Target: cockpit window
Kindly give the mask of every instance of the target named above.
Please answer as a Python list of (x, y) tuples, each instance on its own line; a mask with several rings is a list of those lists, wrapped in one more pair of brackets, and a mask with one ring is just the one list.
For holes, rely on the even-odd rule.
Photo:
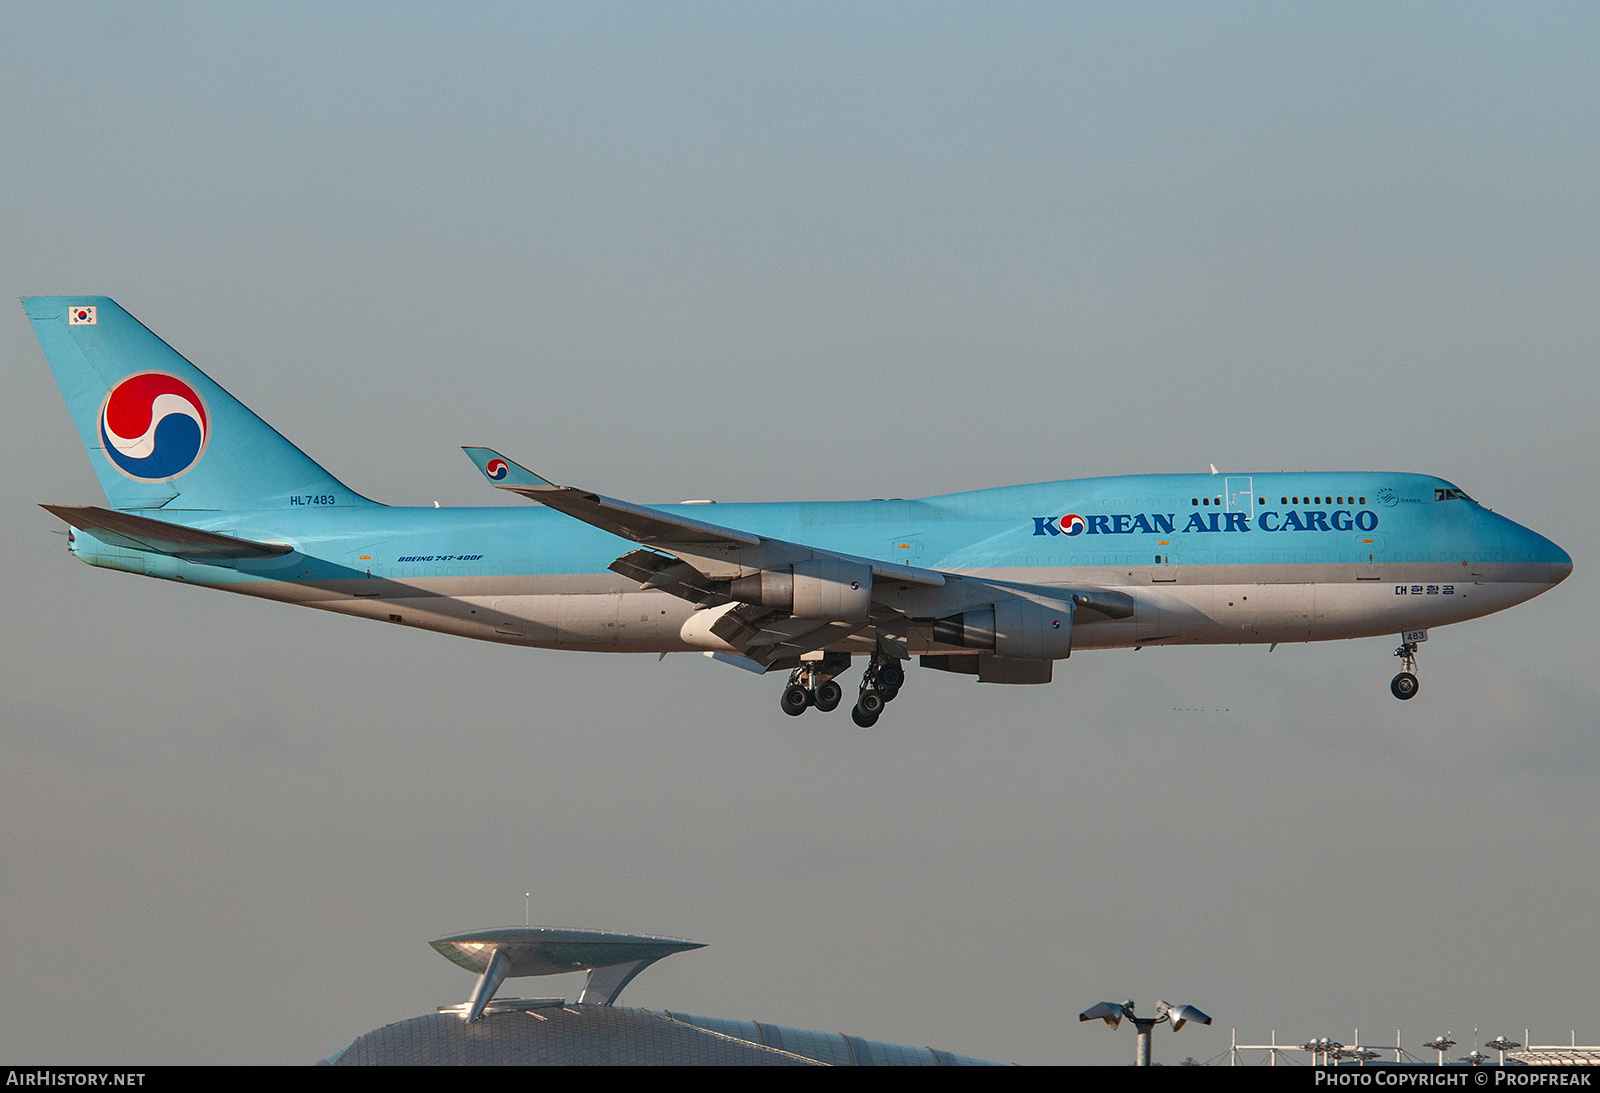
[(1456, 488), (1435, 488), (1435, 501), (1460, 500), (1472, 501), (1472, 499), (1461, 490)]

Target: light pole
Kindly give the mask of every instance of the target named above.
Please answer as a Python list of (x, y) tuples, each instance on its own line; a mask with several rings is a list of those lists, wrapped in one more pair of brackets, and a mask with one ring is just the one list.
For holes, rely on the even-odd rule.
[(1317, 1065), (1317, 1059), (1320, 1054), (1322, 1061), (1321, 1065), (1329, 1065), (1331, 1057), (1342, 1051), (1346, 1045), (1327, 1037), (1313, 1038), (1300, 1047), (1312, 1054), (1313, 1065)]
[(1503, 1067), (1505, 1063), (1505, 1052), (1523, 1046), (1518, 1042), (1512, 1041), (1501, 1035), (1483, 1045), (1499, 1052), (1499, 1065)]
[(1152, 1017), (1140, 1017), (1135, 1014), (1135, 1004), (1131, 999), (1120, 1003), (1101, 1002), (1080, 1013), (1080, 1022), (1099, 1019), (1115, 1030), (1124, 1017), (1133, 1022), (1137, 1032), (1135, 1066), (1151, 1066), (1151, 1034), (1154, 1026), (1169, 1020), (1175, 1032), (1190, 1021), (1210, 1026), (1212, 1018), (1191, 1005), (1183, 1004), (1172, 1006), (1160, 1000), (1156, 1003), (1156, 1015)]
[(1423, 1045), (1424, 1047), (1434, 1049), (1438, 1054), (1438, 1065), (1443, 1066), (1443, 1054), (1457, 1044), (1454, 1040), (1450, 1039), (1448, 1031), (1443, 1035), (1439, 1036)]

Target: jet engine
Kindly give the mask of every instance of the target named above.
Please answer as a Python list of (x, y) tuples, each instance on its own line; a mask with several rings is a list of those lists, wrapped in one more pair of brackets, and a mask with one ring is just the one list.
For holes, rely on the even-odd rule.
[(871, 607), (872, 573), (870, 565), (826, 557), (797, 563), (785, 568), (768, 570), (733, 580), (729, 594), (739, 601), (787, 611), (795, 617), (835, 621), (851, 621), (865, 619)]
[(1049, 660), (1067, 658), (1070, 654), (1073, 605), (1065, 603), (1042, 603), (1013, 599), (970, 610), (935, 621), (933, 625), (933, 639), (943, 644), (993, 651), (997, 656), (1016, 659)]

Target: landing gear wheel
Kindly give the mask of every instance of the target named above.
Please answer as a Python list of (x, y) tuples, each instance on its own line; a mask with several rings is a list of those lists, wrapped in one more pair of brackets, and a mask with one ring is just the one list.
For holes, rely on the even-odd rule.
[(781, 696), (780, 703), (783, 712), (792, 716), (798, 716), (804, 713), (806, 709), (813, 701), (812, 693), (803, 686), (796, 684), (786, 688)]
[(1391, 683), (1391, 692), (1398, 700), (1408, 700), (1414, 697), (1420, 687), (1416, 675), (1418, 642), (1403, 640), (1402, 645), (1396, 649), (1394, 655), (1402, 660), (1402, 671), (1394, 677)]
[(817, 709), (822, 712), (829, 712), (835, 709), (841, 703), (843, 695), (842, 688), (835, 682), (830, 680), (823, 683), (814, 690), (814, 703)]
[(878, 720), (880, 713), (876, 712), (869, 714), (863, 713), (861, 705), (852, 707), (851, 714), (852, 719), (857, 726), (864, 729), (872, 728)]
[(895, 699), (905, 682), (905, 670), (899, 662), (880, 651), (873, 654), (863, 675), (857, 709), (863, 711), (862, 716), (870, 716), (874, 721), (882, 711), (884, 704)]

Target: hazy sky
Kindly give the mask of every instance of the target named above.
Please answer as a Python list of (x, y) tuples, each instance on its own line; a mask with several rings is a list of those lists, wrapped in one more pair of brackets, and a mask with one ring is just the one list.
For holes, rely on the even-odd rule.
[(5, 460), (0, 704), (0, 1061), (15, 1063), (313, 1062), (371, 1028), (467, 998), (473, 980), (425, 947), (436, 936), (521, 921), (528, 890), (535, 923), (673, 934), (709, 944), (647, 971), (624, 1002), (839, 1031), (1022, 1063), (1129, 1061), (1134, 1037), (1075, 1020), (1098, 999), (1197, 1003), (1217, 1025), (1157, 1034), (1156, 1061), (1221, 1053), (1230, 1035), (1425, 1040), (1444, 1031), (1600, 1041), (1595, 1022), (1600, 772), (1594, 429), (1600, 350), (1600, 12), (1587, 4), (1279, 4), (48, 5), (4, 3), (0, 59), (0, 272), (7, 294), (109, 294), (354, 488), (389, 503), (498, 504), (457, 446), (493, 444), (551, 477), (639, 501), (904, 497), (1018, 482), (1143, 471), (1393, 469), (1439, 474), (1567, 548), (1577, 569), (1560, 589), (1503, 615), (1431, 632), (1415, 702), (1391, 699), (1394, 637), (1324, 645), (1088, 652), (1059, 665), (1050, 688), (1003, 688), (921, 671), (871, 733), (837, 714), (783, 717), (779, 684), (693, 657), (613, 657), (495, 647), (96, 570), (74, 562), (40, 502), (101, 503), (100, 493), (20, 306), (0, 305)]

